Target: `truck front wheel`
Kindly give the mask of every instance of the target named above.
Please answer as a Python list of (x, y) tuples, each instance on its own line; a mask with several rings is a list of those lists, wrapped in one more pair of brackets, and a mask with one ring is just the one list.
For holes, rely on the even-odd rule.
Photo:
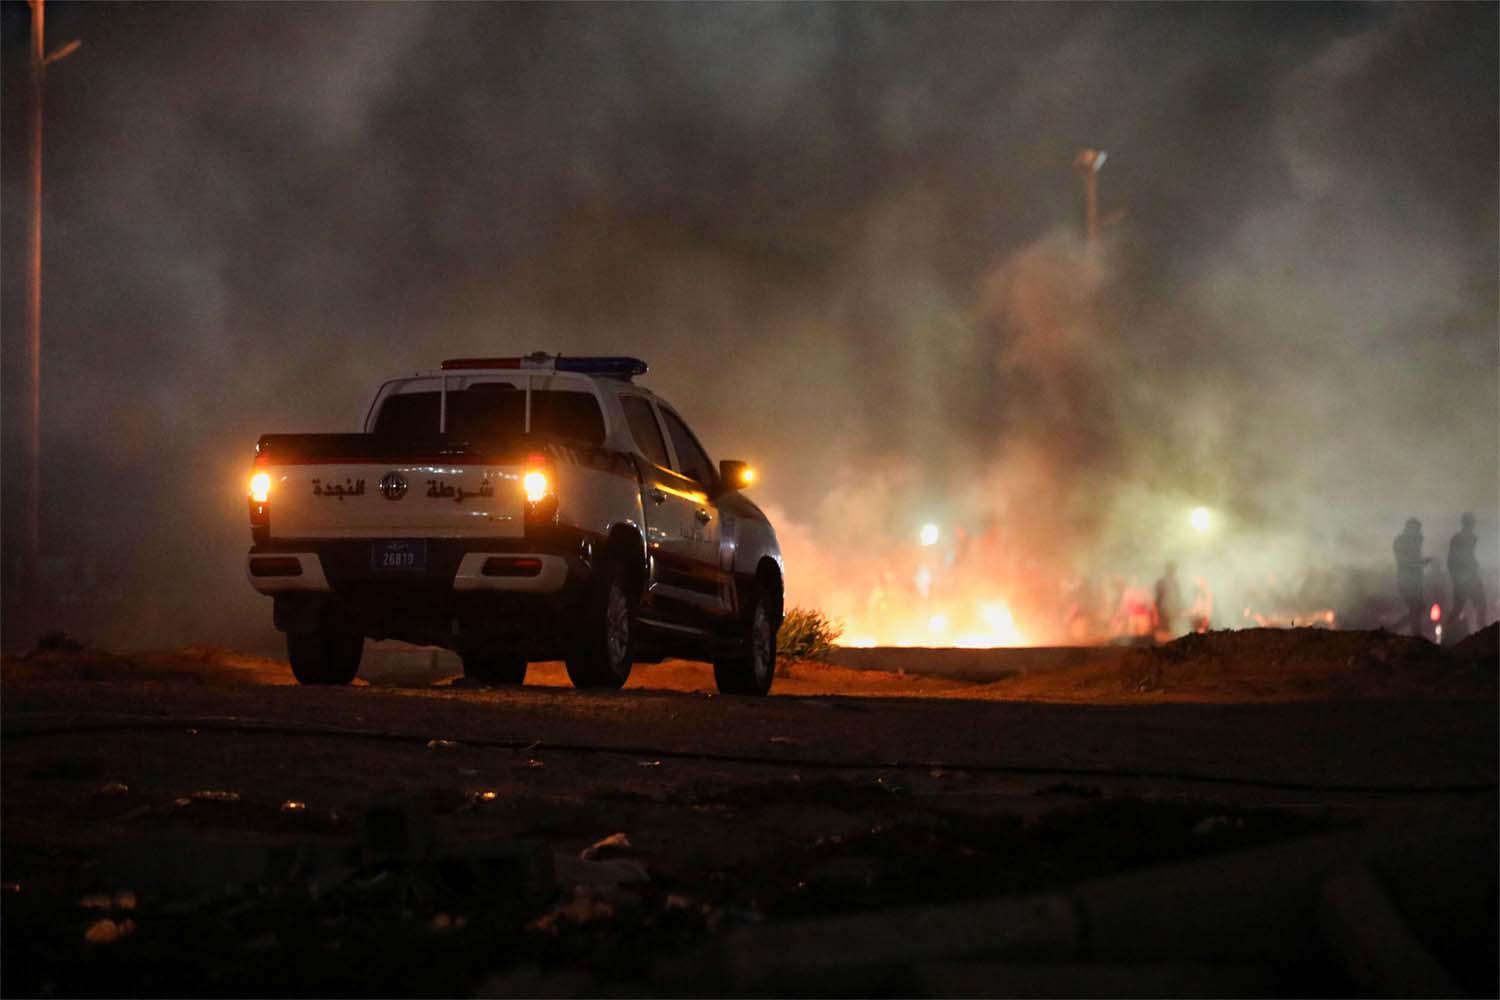
[(355, 678), (361, 661), (364, 637), (358, 633), (329, 630), (316, 631), (290, 631), (286, 633), (288, 658), (295, 678), (302, 685), (347, 685)]
[(624, 685), (632, 669), (635, 607), (626, 583), (626, 575), (618, 560), (609, 560), (600, 566), (594, 587), (584, 604), (582, 619), (565, 662), (568, 674), (575, 688), (599, 688), (618, 689)]
[(772, 624), (771, 613), (762, 594), (757, 592), (749, 615), (742, 648), (734, 655), (714, 659), (714, 675), (719, 692), (727, 694), (764, 695), (768, 693), (774, 676), (776, 655), (776, 627)]

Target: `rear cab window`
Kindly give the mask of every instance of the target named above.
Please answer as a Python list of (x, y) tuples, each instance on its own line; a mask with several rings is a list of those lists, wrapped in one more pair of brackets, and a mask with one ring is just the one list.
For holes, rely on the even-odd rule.
[(602, 445), (605, 440), (605, 423), (596, 394), (587, 388), (555, 385), (552, 377), (521, 376), (511, 379), (452, 379), (445, 396), (437, 379), (422, 379), (383, 398), (370, 433), (392, 440), (418, 440), (435, 438), (491, 444), (517, 440), (525, 436), (529, 395), (530, 435), (590, 445)]

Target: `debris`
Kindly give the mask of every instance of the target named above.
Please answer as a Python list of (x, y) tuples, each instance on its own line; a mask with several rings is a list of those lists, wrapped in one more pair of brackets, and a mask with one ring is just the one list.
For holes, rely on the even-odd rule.
[(250, 952), (256, 952), (269, 950), (279, 945), (279, 939), (274, 931), (269, 931), (245, 943), (245, 949)]
[(595, 888), (612, 889), (622, 885), (639, 884), (649, 882), (650, 876), (646, 866), (635, 858), (616, 857), (603, 860), (572, 859), (564, 856), (554, 859), (559, 882), (566, 884), (570, 883), (580, 888)]
[(238, 792), (223, 790), (206, 789), (192, 792), (189, 797), (192, 800), (231, 803), (240, 801), (240, 796)]
[(118, 797), (129, 793), (129, 786), (123, 782), (113, 781), (98, 786), (94, 791), (95, 795), (101, 797)]
[(568, 923), (582, 925), (614, 916), (614, 907), (607, 902), (600, 901), (585, 895), (579, 895), (565, 903), (556, 906), (527, 925), (527, 929), (556, 934), (562, 924)]
[(361, 841), (366, 862), (422, 860), (430, 856), (433, 837), (431, 803), (422, 797), (415, 797), (399, 802), (375, 805), (365, 811), (361, 824)]
[(459, 748), (459, 744), (455, 741), (444, 739), (431, 739), (426, 743), (426, 748), (430, 750), (453, 750)]
[(537, 759), (533, 758), (527, 760), (527, 766), (531, 768), (540, 768), (545, 767), (545, 763)]
[(1205, 836), (1226, 829), (1244, 829), (1244, 818), (1231, 818), (1224, 815), (1215, 815), (1204, 818), (1194, 825), (1191, 832), (1193, 836)]
[(112, 943), (120, 938), (128, 935), (134, 931), (135, 925), (134, 920), (128, 919), (117, 922), (110, 918), (103, 918), (91, 925), (85, 932), (85, 940), (93, 944), (105, 944)]
[(128, 822), (139, 818), (148, 814), (153, 811), (150, 804), (145, 804), (126, 811), (113, 819), (112, 822), (119, 823)]
[(657, 759), (658, 760), (645, 760), (636, 762), (638, 767), (649, 768), (659, 767), (663, 764), (661, 760)]
[(636, 853), (627, 835), (622, 832), (617, 832), (602, 839), (580, 852), (579, 857), (583, 860), (592, 860), (629, 853)]

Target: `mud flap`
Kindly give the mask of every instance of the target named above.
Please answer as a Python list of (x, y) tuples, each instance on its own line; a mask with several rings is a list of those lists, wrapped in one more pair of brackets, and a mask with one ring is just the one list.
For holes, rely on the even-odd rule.
[(310, 632), (318, 630), (323, 622), (324, 602), (319, 595), (303, 593), (288, 593), (274, 595), (273, 622), (275, 628), (283, 632)]

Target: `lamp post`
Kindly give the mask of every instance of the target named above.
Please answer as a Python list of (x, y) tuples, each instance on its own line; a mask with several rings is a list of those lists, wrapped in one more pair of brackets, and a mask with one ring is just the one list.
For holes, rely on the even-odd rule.
[(1080, 173), (1084, 182), (1086, 235), (1089, 242), (1093, 242), (1097, 238), (1099, 227), (1097, 176), (1108, 155), (1106, 151), (1087, 148), (1079, 151), (1074, 161), (1074, 166)]
[(26, 312), (29, 391), (28, 421), (25, 438), (25, 457), (27, 468), (23, 498), (24, 531), (21, 574), (26, 588), (32, 591), (37, 587), (40, 556), (39, 500), (40, 496), (40, 415), (42, 208), (43, 97), (46, 66), (75, 52), (82, 44), (74, 39), (50, 53), (46, 53), (44, 33), (45, 0), (29, 0), (31, 15), (30, 87), (28, 94), (28, 120), (29, 124), (31, 216), (28, 238), (28, 282)]

